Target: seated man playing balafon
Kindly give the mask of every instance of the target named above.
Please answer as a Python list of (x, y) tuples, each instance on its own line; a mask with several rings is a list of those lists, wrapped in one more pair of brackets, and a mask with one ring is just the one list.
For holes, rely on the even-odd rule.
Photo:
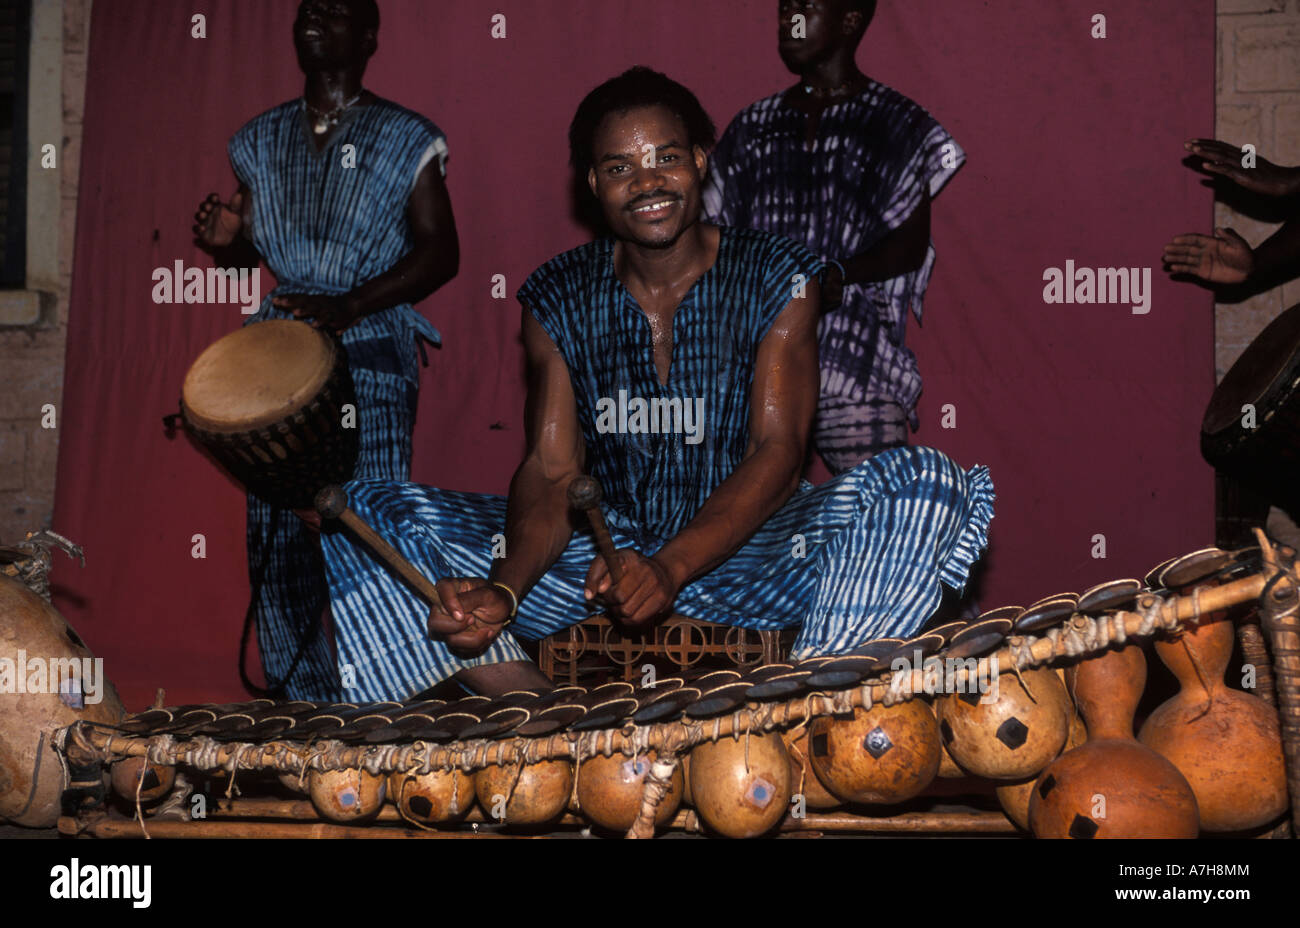
[[(349, 699), (405, 699), (450, 676), (484, 695), (551, 685), (525, 655), (516, 638), (539, 638), (579, 622), (594, 601), (628, 626), (645, 625), (672, 611), (698, 619), (756, 629), (799, 628), (795, 657), (846, 650), (875, 637), (912, 634), (933, 614), (944, 584), (960, 588), (985, 543), (994, 494), (986, 468), (966, 472), (932, 448), (895, 448), (815, 488), (800, 479), (818, 394), (817, 330), (820, 263), (804, 246), (766, 232), (701, 223), (701, 189), (715, 128), (692, 93), (659, 73), (638, 67), (596, 88), (581, 104), (570, 128), (572, 159), (599, 204), (610, 234), (552, 259), (531, 275), (519, 292), (528, 365), (527, 450), (506, 498), (381, 481), (356, 481), (348, 486), (354, 509), (436, 583), (444, 607), (433, 611), (344, 532), (324, 539), (341, 667), (352, 667)], [(565, 496), (571, 482), (586, 472), (598, 479), (623, 576), (616, 584)], [(657, 430), (631, 409), (634, 400), (681, 400), (682, 427), (661, 414)], [(694, 436), (684, 427), (687, 408), (704, 414)], [(493, 557), (493, 535), (505, 535), (505, 557)]]

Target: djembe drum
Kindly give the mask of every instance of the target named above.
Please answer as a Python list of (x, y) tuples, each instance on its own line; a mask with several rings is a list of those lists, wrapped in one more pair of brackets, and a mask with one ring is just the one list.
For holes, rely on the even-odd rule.
[(1215, 390), (1203, 416), (1201, 442), (1203, 457), (1218, 470), (1249, 483), (1273, 503), (1300, 514), (1300, 495), (1296, 491), (1294, 478), (1300, 465), (1300, 304), (1283, 312), (1261, 332), (1234, 363)]
[(291, 509), (310, 509), (317, 491), (326, 485), (346, 482), (353, 474), (359, 453), (359, 423), (344, 423), (345, 414), (356, 411), (355, 392), (342, 342), (304, 323), (290, 320), (270, 320), (233, 331), (207, 348), (191, 366), (182, 387), (181, 417), (189, 433), (251, 493), (272, 504)]
[(1218, 832), (1244, 830), (1264, 825), (1281, 815), (1289, 806), (1278, 713), (1260, 698), (1227, 687), (1223, 679), (1233, 648), (1233, 624), (1221, 619), (1182, 632), (1176, 639), (1155, 641), (1156, 653), (1179, 680), (1180, 692), (1154, 710), (1140, 731), (1138, 740), (1170, 760), (1186, 778), (1195, 792), (1203, 830)]
[(1132, 735), (1133, 717), (1145, 686), (1146, 666), (1141, 649), (1136, 643), (1084, 659), (1066, 673), (1072, 685), (1074, 698), (1087, 726), (1088, 741), (1064, 754), (1042, 772), (1030, 796), (1029, 822), (1036, 837), (1065, 838), (1196, 838), (1199, 822), (1195, 796), (1188, 782), (1169, 760), (1138, 742)]

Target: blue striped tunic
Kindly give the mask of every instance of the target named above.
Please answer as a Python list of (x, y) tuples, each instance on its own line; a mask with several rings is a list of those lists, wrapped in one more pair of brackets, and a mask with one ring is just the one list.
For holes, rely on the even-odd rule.
[[(604, 484), (604, 510), (616, 545), (652, 554), (683, 527), (744, 458), (750, 417), (749, 395), (757, 347), (800, 281), (819, 272), (817, 260), (803, 247), (765, 232), (723, 228), (716, 265), (696, 282), (674, 315), (673, 358), (667, 387), (658, 384), (648, 320), (614, 272), (612, 241), (597, 241), (559, 256), (531, 275), (519, 294), (556, 344), (569, 366), (591, 472)], [(941, 582), (959, 589), (984, 545), (994, 497), (986, 468), (965, 472), (936, 450), (911, 447), (879, 456), (817, 488), (806, 483), (731, 559), (682, 589), (673, 610), (695, 618), (756, 629), (800, 626), (795, 655), (834, 653), (883, 635), (911, 633), (927, 619), (939, 602)], [(345, 699), (408, 698), (465, 667), (527, 658), (516, 638), (540, 638), (582, 620), (591, 606), (582, 598), (583, 581), (597, 550), (589, 532), (575, 532), (563, 554), (522, 601), (516, 622), (480, 656), (465, 659), (425, 633), (429, 607), (342, 532), (323, 536)], [(382, 481), (355, 481), (348, 487), (354, 509), (429, 577), (488, 576), (495, 538), (505, 527), (506, 498)], [(632, 399), (704, 399), (703, 439), (693, 444), (685, 430), (633, 431)], [(627, 398), (611, 422), (608, 409), (621, 390)]]
[[(716, 222), (768, 230), (797, 240), (826, 258), (842, 260), (866, 250), (909, 218), (927, 191), (934, 198), (965, 161), (965, 153), (932, 116), (908, 97), (872, 80), (860, 94), (828, 106), (821, 115), (815, 142), (807, 144), (807, 115), (783, 102), (784, 93), (770, 96), (743, 109), (731, 122), (712, 154), (705, 196), (706, 213)], [(915, 357), (904, 343), (909, 308), (920, 322), (923, 298), (936, 257), (932, 245), (920, 270), (886, 281), (845, 286), (841, 306), (823, 317), (820, 329), (823, 405), (834, 408), (872, 396), (885, 397), (899, 405), (916, 428), (915, 409), (922, 385)]]
[[(447, 150), (445, 135), (427, 118), (384, 99), (346, 110), (324, 149), (317, 152), (301, 98), (269, 110), (250, 121), (233, 136), (227, 149), (236, 175), (252, 192), (251, 240), (277, 279), (277, 287), (267, 294), (254, 320), (294, 317), (271, 306), (271, 298), (279, 293), (342, 294), (386, 272), (410, 251), (413, 243), (405, 213), (420, 170), (432, 154), (445, 174)], [(401, 304), (367, 316), (343, 334), (353, 368), (385, 373), (418, 384), (417, 334), (439, 344), (440, 334), (409, 304)], [(395, 357), (362, 342), (389, 341), (403, 349)]]
[[(251, 233), (253, 243), (278, 281), (249, 323), (294, 316), (272, 306), (271, 299), (279, 293), (343, 294), (389, 270), (414, 245), (405, 212), (419, 172), (434, 158), (445, 174), (446, 137), (426, 118), (386, 100), (347, 109), (325, 147), (317, 152), (301, 98), (276, 107), (252, 119), (232, 137), (227, 150), (237, 177), (252, 192)], [(339, 694), (334, 661), (325, 636), (316, 630), (328, 599), (323, 566), (314, 538), (291, 513), (275, 513), (267, 504), (249, 497), (247, 537), (252, 578), (264, 577), (255, 604), (259, 648), (267, 677), (278, 681), (288, 673), (305, 635), (316, 635), (287, 685), (287, 696), (297, 699), (334, 699)], [(417, 337), (439, 343), (439, 332), (407, 303), (370, 314), (342, 334), (357, 392), (361, 449), (356, 476), (409, 480), (418, 381)]]
[[(692, 286), (672, 316), (672, 356), (667, 385), (659, 384), (649, 320), (613, 271), (613, 239), (602, 239), (554, 258), (529, 277), (517, 294), (558, 347), (570, 370), (591, 474), (602, 484), (610, 520), (638, 541), (638, 546), (656, 549), (679, 532), (742, 461), (748, 446), (754, 364), (760, 342), (796, 291), (818, 277), (821, 262), (797, 243), (766, 233), (722, 226), (716, 262)], [(687, 414), (702, 409), (695, 435), (686, 434)], [(609, 422), (596, 407), (603, 402), (619, 421)], [(634, 413), (646, 407), (644, 432)], [(675, 429), (680, 407), (683, 427)], [(662, 427), (667, 408), (670, 429)]]

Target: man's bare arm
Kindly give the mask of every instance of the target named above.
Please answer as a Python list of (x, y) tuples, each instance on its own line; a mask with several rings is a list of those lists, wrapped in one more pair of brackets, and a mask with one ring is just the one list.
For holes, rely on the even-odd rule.
[(502, 583), (521, 599), (556, 561), (574, 533), (567, 506), (567, 484), (582, 471), (584, 451), (569, 371), (557, 347), (525, 306), (523, 313), (523, 336), (528, 362), (528, 399), (525, 414), (527, 453), (512, 479), (507, 506), (506, 557), (494, 561), (488, 578), (444, 578), (436, 585), (442, 606), (430, 612), (429, 634), (442, 637), (450, 646), (471, 653), (481, 653), (503, 630), (515, 600), (494, 583)]
[(1193, 233), (1176, 236), (1165, 247), (1161, 258), (1170, 273), (1194, 276), (1211, 283), (1237, 285), (1248, 281), (1257, 292), (1295, 278), (1300, 257), (1300, 220), (1292, 218), (1258, 247), (1252, 249), (1247, 241), (1231, 228), (1217, 228), (1212, 235)]
[(1252, 275), (1267, 278), (1269, 282), (1294, 278), (1300, 270), (1300, 219), (1292, 218), (1253, 251), (1254, 264)]
[(904, 222), (864, 251), (842, 260), (845, 276), (841, 279), (837, 269), (832, 268), (823, 301), (825, 310), (839, 303), (844, 285), (869, 283), (887, 280), (918, 270), (924, 263), (930, 244), (931, 200), (926, 190), (920, 203)]
[(512, 479), (508, 500), (506, 532), (506, 558), (495, 561), (490, 578), (508, 585), (522, 597), (555, 562), (569, 542), (574, 530), (567, 499), (568, 484), (583, 472), (584, 449), (570, 373), (558, 348), (528, 308), (524, 308), (522, 329), (528, 362), (528, 396), (525, 413), (527, 447), (525, 457)]
[(436, 157), (421, 172), (408, 202), (407, 217), (413, 241), (412, 249), (387, 271), (353, 290), (349, 295), (359, 318), (379, 310), (399, 304), (420, 302), (456, 276), (459, 266), (459, 242), (449, 194)]
[(223, 203), (216, 193), (209, 194), (196, 210), (192, 229), (197, 243), (212, 255), (217, 266), (224, 268), (258, 268), (261, 259), (252, 242), (251, 225), (252, 193), (241, 181), (229, 202)]

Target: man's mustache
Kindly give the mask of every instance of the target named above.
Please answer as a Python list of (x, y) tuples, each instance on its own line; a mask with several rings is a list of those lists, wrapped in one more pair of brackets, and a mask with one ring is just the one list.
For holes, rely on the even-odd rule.
[(634, 209), (643, 204), (659, 200), (668, 199), (676, 201), (683, 199), (681, 195), (663, 190), (659, 190), (643, 195), (639, 196), (628, 202), (626, 209)]

